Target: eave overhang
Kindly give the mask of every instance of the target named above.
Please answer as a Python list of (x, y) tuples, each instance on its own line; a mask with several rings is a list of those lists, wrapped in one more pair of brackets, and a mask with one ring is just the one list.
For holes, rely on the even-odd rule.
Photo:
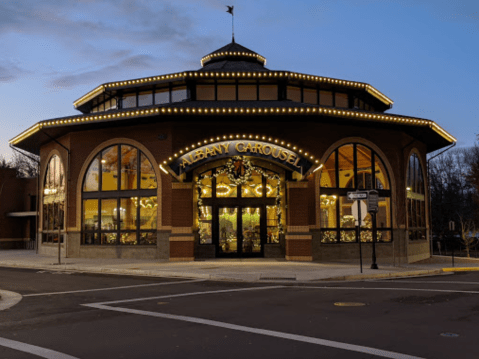
[(391, 99), (369, 84), (365, 83), (311, 75), (287, 71), (260, 71), (238, 72), (229, 71), (225, 72), (219, 71), (188, 71), (158, 76), (141, 78), (137, 79), (106, 83), (101, 85), (86, 94), (74, 102), (74, 107), (78, 108), (94, 98), (108, 91), (121, 90), (145, 85), (152, 85), (175, 81), (184, 81), (192, 79), (200, 79), (202, 78), (219, 79), (286, 79), (308, 81), (313, 83), (326, 84), (333, 86), (340, 86), (345, 88), (365, 91), (379, 100), (390, 108), (394, 103)]
[(296, 116), (311, 120), (321, 120), (328, 119), (340, 124), (361, 123), (365, 125), (378, 124), (392, 126), (409, 133), (414, 137), (419, 138), (428, 146), (428, 153), (456, 142), (455, 138), (433, 121), (419, 118), (345, 109), (337, 109), (328, 107), (312, 106), (284, 101), (279, 101), (266, 107), (265, 102), (255, 102), (254, 107), (250, 101), (247, 106), (240, 107), (238, 102), (221, 103), (216, 102), (208, 107), (207, 101), (186, 101), (166, 106), (155, 106), (132, 110), (121, 110), (109, 112), (67, 117), (42, 121), (34, 125), (9, 141), (10, 145), (38, 154), (40, 146), (50, 141), (51, 137), (56, 138), (71, 132), (94, 128), (98, 125), (109, 126), (133, 125), (140, 120), (148, 122), (155, 118), (154, 121), (169, 120), (174, 117), (233, 116), (249, 116), (253, 117), (270, 116)]

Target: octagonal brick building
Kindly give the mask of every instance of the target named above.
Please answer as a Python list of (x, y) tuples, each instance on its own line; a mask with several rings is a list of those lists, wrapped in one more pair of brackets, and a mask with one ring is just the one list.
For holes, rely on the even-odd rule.
[[(63, 256), (97, 258), (145, 258), (187, 262), (194, 259), (262, 257), (299, 261), (330, 261), (358, 259), (360, 240), (364, 258), (369, 258), (375, 237), (378, 262), (410, 263), (429, 257), (429, 215), (426, 154), (455, 143), (456, 139), (431, 120), (387, 113), (394, 101), (369, 84), (283, 70), (269, 70), (263, 56), (233, 42), (203, 57), (200, 69), (102, 84), (74, 102), (79, 115), (43, 120), (10, 140), (11, 145), (38, 155), (41, 159), (39, 222), (37, 244), (40, 253), (56, 253), (60, 239)], [(354, 203), (346, 194), (356, 191), (376, 190), (379, 196), (377, 216), (366, 215), (359, 231), (355, 229)]]

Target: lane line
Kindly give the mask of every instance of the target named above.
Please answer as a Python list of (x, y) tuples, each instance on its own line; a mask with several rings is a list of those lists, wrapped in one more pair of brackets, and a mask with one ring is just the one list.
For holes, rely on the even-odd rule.
[(24, 343), (4, 338), (0, 338), (0, 346), (7, 347), (16, 350), (32, 354), (43, 358), (52, 359), (79, 359), (76, 357), (70, 356), (70, 355), (37, 346)]
[(24, 297), (44, 296), (55, 295), (67, 294), (78, 293), (90, 292), (101, 291), (116, 290), (146, 287), (177, 284), (185, 284), (197, 282), (202, 282), (207, 280), (205, 279), (197, 279), (195, 280), (188, 280), (173, 282), (165, 282), (159, 283), (145, 284), (125, 286), (105, 288), (92, 289), (80, 290), (68, 291), (58, 292), (42, 293), (28, 294), (22, 296)]
[[(130, 299), (126, 299), (113, 301), (94, 303), (93, 304), (97, 305), (114, 304), (135, 302), (148, 300), (152, 300), (172, 298), (192, 296), (210, 294), (227, 293), (231, 292), (248, 291), (260, 290), (273, 289), (284, 288), (284, 286), (267, 286), (265, 287), (253, 287), (234, 289), (222, 290), (210, 291), (196, 292), (176, 294), (160, 296), (148, 297)], [(87, 306), (91, 306), (91, 304), (81, 304)]]
[(457, 293), (475, 294), (479, 294), (479, 291), (469, 291), (451, 290), (429, 289), (406, 288), (378, 288), (356, 287), (327, 287), (305, 286), (301, 286), (296, 288), (320, 289), (343, 290), (369, 290), (402, 291), (410, 291), (433, 292)]
[(290, 340), (324, 346), (350, 351), (364, 353), (385, 358), (398, 359), (425, 359), (418, 357), (409, 355), (375, 348), (345, 343), (323, 339), (275, 331), (250, 327), (211, 320), (186, 316), (174, 315), (163, 313), (154, 312), (118, 307), (112, 307), (101, 304), (85, 304), (87, 306), (99, 309), (153, 317), (187, 322), (217, 327), (227, 329), (256, 334)]

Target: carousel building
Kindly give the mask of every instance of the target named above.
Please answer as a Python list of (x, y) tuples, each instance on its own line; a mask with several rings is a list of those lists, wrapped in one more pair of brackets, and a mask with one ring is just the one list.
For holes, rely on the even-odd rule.
[[(80, 115), (40, 121), (11, 140), (12, 146), (41, 156), (41, 167), (37, 245), (40, 253), (56, 253), (60, 241), (63, 255), (70, 257), (109, 258), (152, 258), (179, 261), (226, 257), (259, 257), (303, 261), (332, 261), (358, 258), (360, 240), (364, 257), (370, 255), (374, 238), (379, 262), (408, 263), (429, 257), (429, 215), (426, 154), (455, 143), (456, 139), (431, 120), (385, 113), (392, 108), (393, 101), (369, 84), (293, 72), (267, 69), (265, 57), (233, 42), (201, 58), (202, 69), (102, 84), (73, 103)], [(377, 215), (367, 214), (357, 231), (354, 216), (354, 203), (346, 194), (358, 190), (377, 190), (379, 197)]]

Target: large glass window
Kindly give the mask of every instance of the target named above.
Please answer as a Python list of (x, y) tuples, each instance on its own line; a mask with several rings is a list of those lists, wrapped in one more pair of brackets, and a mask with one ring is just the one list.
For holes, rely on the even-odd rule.
[[(48, 163), (43, 188), (43, 225), (42, 242), (47, 243), (58, 243), (59, 237), (59, 232), (64, 230), (65, 187), (65, 174), (63, 166), (59, 156), (53, 155)], [(63, 242), (63, 235), (60, 235), (60, 241)]]
[(409, 159), (408, 165), (406, 190), (407, 204), (408, 228), (409, 239), (415, 240), (422, 239), (426, 239), (426, 225), (425, 202), (425, 186), (422, 168), (418, 157), (416, 154), (412, 154)]
[(82, 208), (82, 244), (87, 245), (156, 245), (157, 213), (158, 206), (156, 194), (157, 182), (155, 173), (152, 165), (143, 152), (133, 146), (119, 144), (104, 149), (94, 158), (90, 164), (83, 181)]
[(320, 176), (320, 218), (323, 243), (350, 243), (358, 241), (356, 230), (356, 222), (353, 215), (353, 206), (357, 206), (357, 202), (347, 199), (347, 192), (358, 190), (377, 190), (379, 194), (379, 211), (376, 215), (376, 220), (368, 213), (364, 219), (360, 229), (360, 237), (362, 242), (372, 242), (373, 231), (376, 231), (378, 242), (388, 242), (392, 240), (391, 229), (391, 204), (390, 200), (391, 194), (388, 174), (380, 157), (372, 150), (366, 146), (360, 144), (350, 143), (342, 146), (333, 151), (323, 166)]

